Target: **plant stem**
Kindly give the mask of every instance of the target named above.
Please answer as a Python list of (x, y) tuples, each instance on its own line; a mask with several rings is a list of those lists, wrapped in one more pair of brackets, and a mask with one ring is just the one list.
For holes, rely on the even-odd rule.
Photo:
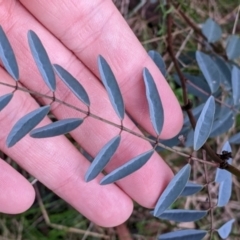
[[(168, 32), (167, 30), (168, 35), (167, 38), (168, 46), (167, 48), (170, 56), (173, 62), (173, 63), (181, 82), (183, 94), (184, 105), (187, 105), (189, 102), (187, 94), (187, 90), (186, 85), (185, 78), (181, 70), (177, 60), (172, 46), (173, 46), (172, 33), (172, 15), (170, 10), (167, 16), (167, 20)], [(219, 164), (219, 167), (223, 162), (223, 161), (211, 148), (206, 142), (203, 146), (203, 149), (205, 149), (207, 153), (211, 158), (211, 160), (212, 160)], [(237, 169), (231, 165), (227, 164), (226, 163), (226, 168), (223, 168), (226, 170), (230, 172), (240, 178), (240, 170)], [(191, 110), (192, 109), (187, 109), (186, 111), (193, 129), (194, 130), (196, 125), (196, 121)], [(168, 0), (167, 4), (167, 8), (170, 9), (171, 7), (171, 0)], [(190, 22), (189, 25), (191, 26), (194, 24), (190, 25)], [(178, 12), (179, 10), (181, 14), (181, 12), (179, 9)], [(202, 32), (201, 35), (203, 35)]]

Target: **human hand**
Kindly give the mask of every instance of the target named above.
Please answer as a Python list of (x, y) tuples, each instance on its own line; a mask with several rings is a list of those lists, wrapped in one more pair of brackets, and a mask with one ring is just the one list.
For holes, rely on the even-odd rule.
[[(148, 106), (145, 96), (145, 90), (142, 78), (142, 69), (147, 67), (156, 81), (164, 107), (165, 123), (160, 137), (164, 139), (172, 137), (179, 131), (182, 125), (182, 113), (178, 103), (167, 83), (161, 74), (113, 4), (111, 0), (101, 1), (54, 0), (50, 1), (42, 0), (23, 0), (17, 1), (9, 0), (0, 2), (0, 23), (6, 33), (16, 55), (20, 71), (20, 82), (29, 89), (45, 94), (49, 92), (39, 73), (31, 55), (27, 41), (27, 30), (33, 30), (40, 38), (50, 57), (52, 63), (57, 63), (65, 68), (80, 81), (90, 97), (91, 105), (91, 112), (117, 123), (120, 123), (109, 101), (107, 94), (98, 78), (97, 56), (101, 55), (107, 60), (113, 71), (119, 84), (124, 100), (126, 109), (130, 116), (150, 133), (154, 134), (148, 111)], [(1, 129), (0, 134), (0, 149), (12, 158), (23, 168), (92, 221), (99, 225), (107, 227), (118, 225), (123, 222), (130, 216), (133, 206), (132, 199), (145, 207), (152, 208), (155, 204), (159, 196), (172, 177), (172, 172), (166, 164), (157, 153), (138, 171), (114, 184), (102, 186), (98, 182), (103, 177), (102, 173), (95, 179), (87, 184), (84, 180), (84, 176), (90, 164), (69, 141), (63, 136), (45, 139), (36, 139), (26, 136), (12, 148), (7, 148), (5, 143), (8, 133), (19, 118), (39, 107), (38, 103), (28, 94), (18, 90), (9, 104), (0, 114)], [(19, 213), (30, 207), (34, 199), (35, 194), (31, 184), (5, 162), (0, 160), (0, 211), (6, 213)], [(119, 130), (104, 123), (88, 117), (82, 125), (71, 133), (72, 137), (88, 152), (94, 157), (106, 142), (117, 134)], [(142, 139), (124, 132), (119, 148), (105, 170), (109, 172), (130, 159), (150, 149), (151, 145)], [(85, 106), (58, 80), (56, 93), (56, 97), (79, 107)], [(70, 117), (79, 117), (79, 113), (56, 103), (52, 103), (51, 112), (59, 119)], [(127, 128), (140, 132), (131, 120), (126, 115), (122, 124)], [(12, 84), (14, 80), (0, 67), (1, 81)], [(9, 93), (9, 88), (1, 86), (0, 91), (0, 96)], [(40, 125), (50, 124), (50, 119), (45, 118)]]

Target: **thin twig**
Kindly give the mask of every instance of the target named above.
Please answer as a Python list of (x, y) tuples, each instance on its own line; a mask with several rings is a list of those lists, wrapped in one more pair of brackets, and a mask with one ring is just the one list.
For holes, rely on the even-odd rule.
[[(211, 194), (210, 190), (208, 174), (207, 166), (204, 162), (203, 164), (204, 168), (204, 172), (206, 185), (208, 197), (209, 204), (210, 218), (210, 239), (212, 239), (213, 229), (214, 231), (213, 226), (214, 217), (213, 214), (213, 210)], [(203, 155), (203, 160), (206, 160), (206, 151), (204, 150), (202, 151)]]
[[(196, 34), (197, 34), (206, 41), (207, 41), (207, 39), (204, 35), (201, 30), (195, 23), (191, 21), (189, 17), (180, 9), (175, 4), (176, 13), (178, 13), (187, 24), (189, 26), (193, 29)], [(212, 43), (209, 43), (215, 53), (218, 53), (219, 51), (218, 47), (216, 47), (216, 45)], [(221, 54), (224, 59), (228, 59), (226, 55), (227, 54)]]
[[(131, 134), (150, 142), (151, 143), (155, 144), (157, 140), (153, 139), (152, 139), (141, 134), (135, 132), (125, 127), (118, 124), (112, 122), (106, 119), (100, 117), (94, 114), (90, 113), (88, 113), (88, 111), (83, 110), (63, 101), (62, 101), (57, 98), (55, 98), (55, 101), (75, 110), (85, 114), (89, 114), (89, 116), (106, 123), (116, 127)], [(172, 148), (169, 147), (161, 143), (158, 143), (157, 147), (158, 146), (187, 158), (191, 158), (193, 160), (201, 162), (204, 161), (198, 158), (195, 158), (188, 154), (186, 154), (176, 149)], [(19, 90), (35, 95), (52, 100), (53, 99), (52, 96), (48, 96), (31, 90), (25, 89), (27, 88), (18, 87), (18, 91)], [(13, 88), (15, 88), (15, 86), (8, 84), (0, 82), (0, 84)], [(207, 164), (217, 167), (219, 166), (213, 163), (209, 162)]]
[[(190, 85), (200, 92), (207, 96), (211, 96), (212, 95), (202, 89), (200, 88), (196, 85), (187, 79), (186, 78), (186, 83)], [(225, 106), (234, 111), (237, 113), (240, 113), (240, 111), (236, 108), (235, 107), (228, 104), (222, 101), (217, 98), (214, 97), (215, 101), (219, 103), (224, 106)]]
[(116, 230), (118, 237), (119, 240), (133, 240), (133, 239), (125, 223), (122, 224), (116, 227)]
[[(173, 23), (171, 11), (167, 16), (167, 21), (168, 31), (167, 29), (168, 37), (168, 51), (181, 82), (183, 94), (183, 99), (185, 107), (189, 104), (189, 100), (188, 100), (186, 84), (185, 78), (181, 70), (177, 60), (174, 53), (173, 47), (172, 34), (171, 36), (172, 30), (172, 21)], [(203, 147), (211, 158), (212, 160), (221, 165), (224, 162), (220, 158), (211, 148), (206, 142), (203, 146)], [(239, 177), (240, 177), (240, 170), (237, 169), (231, 165), (227, 163), (225, 168), (224, 169)], [(196, 121), (191, 110), (192, 109), (187, 109), (186, 111), (193, 129), (195, 129), (196, 123)], [(168, 0), (167, 7), (169, 11), (171, 7), (171, 0)], [(187, 24), (189, 20), (191, 22), (182, 12), (183, 17), (187, 19)], [(177, 10), (180, 12), (181, 14), (181, 10)], [(197, 30), (201, 32), (199, 29)], [(190, 23), (193, 25), (195, 24)], [(201, 35), (203, 35), (202, 32)]]
[(86, 240), (89, 235), (91, 229), (94, 225), (91, 221), (84, 235), (81, 240)]
[[(164, 35), (164, 36), (152, 38), (148, 40), (141, 42), (143, 45), (150, 43), (159, 41), (167, 38), (167, 35)], [(192, 29), (189, 27), (186, 28), (181, 30), (177, 30), (171, 34), (173, 35), (171, 36), (176, 36), (183, 33), (190, 31)]]
[(238, 11), (239, 6), (237, 7), (236, 7), (229, 13), (224, 17), (220, 19), (218, 19), (218, 24), (221, 25), (229, 23), (231, 21), (232, 17), (233, 16), (235, 11)]
[[(175, 56), (176, 59), (178, 59), (178, 58), (182, 52), (186, 45), (192, 35), (193, 31), (193, 29), (191, 29), (183, 42), (180, 47), (178, 51)], [(167, 70), (168, 73), (171, 71), (174, 66), (174, 64), (172, 61), (171, 63)]]
[(234, 24), (232, 32), (232, 34), (235, 34), (237, 25), (238, 24), (239, 14), (240, 8), (240, 4), (237, 11), (237, 13)]
[(135, 13), (139, 11), (139, 9), (141, 9), (147, 2), (147, 0), (141, 0), (141, 1), (132, 11), (129, 15), (128, 18), (132, 17)]
[(90, 236), (98, 238), (109, 239), (109, 236), (102, 234), (91, 232), (90, 232), (87, 230), (83, 230), (76, 228), (71, 227), (67, 227), (63, 225), (51, 223), (47, 212), (43, 203), (38, 189), (36, 185), (34, 185), (34, 186), (36, 193), (38, 203), (40, 207), (40, 209), (43, 215), (43, 217), (45, 221), (48, 226), (54, 228), (54, 229), (63, 230), (67, 232), (79, 234), (86, 234), (87, 232), (88, 236)]
[[(172, 16), (170, 12), (167, 16), (167, 49), (171, 58), (175, 68), (179, 76), (181, 83), (182, 87), (183, 97), (184, 104), (185, 106), (188, 102), (187, 94), (187, 90), (185, 82), (185, 79), (182, 73), (181, 72), (179, 65), (176, 58), (175, 57), (174, 51), (172, 45), (173, 45), (172, 32)], [(170, 9), (170, 4), (168, 3), (167, 7)], [(169, 2), (171, 1), (167, 1)]]
[[(100, 117), (85, 110), (79, 108), (61, 100), (57, 98), (54, 98), (55, 102), (57, 102), (68, 107), (73, 109), (98, 120), (106, 123), (129, 133), (135, 136), (154, 144), (156, 144), (156, 140), (143, 135), (144, 134), (137, 133), (121, 125), (112, 122), (106, 119)], [(197, 158), (195, 158), (188, 154), (186, 154), (173, 148), (171, 148), (159, 142), (157, 145), (158, 146), (170, 151), (171, 152), (177, 153), (179, 155), (187, 158), (190, 159), (201, 162), (204, 162), (204, 160)], [(22, 87), (18, 87), (18, 91), (19, 90), (38, 96), (48, 99), (53, 100), (53, 96), (48, 96)], [(240, 176), (240, 171), (234, 167), (229, 165), (227, 169), (226, 170), (231, 172), (232, 173), (237, 176)], [(211, 165), (215, 167), (219, 167), (219, 162), (215, 163), (209, 161), (205, 164)], [(0, 83), (0, 84), (13, 88), (15, 88), (15, 86), (1, 82)], [(214, 155), (213, 151), (211, 157), (215, 157), (215, 153)]]
[(38, 181), (39, 180), (35, 178), (35, 179), (31, 181), (31, 185), (33, 185), (37, 183)]

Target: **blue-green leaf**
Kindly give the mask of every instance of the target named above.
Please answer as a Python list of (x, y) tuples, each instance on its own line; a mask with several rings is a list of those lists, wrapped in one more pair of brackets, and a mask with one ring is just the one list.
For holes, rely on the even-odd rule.
[(154, 150), (149, 150), (149, 151), (139, 155), (121, 166), (105, 176), (101, 181), (100, 184), (103, 185), (107, 184), (112, 183), (125, 177), (136, 171), (144, 165), (150, 158), (154, 152)]
[(228, 58), (228, 59), (233, 60), (239, 57), (240, 55), (240, 40), (239, 36), (235, 35), (231, 35), (233, 36), (229, 36), (227, 40), (227, 44), (226, 51)]
[[(226, 205), (229, 201), (232, 193), (232, 174), (229, 172), (223, 169), (219, 169), (219, 167), (216, 172), (215, 181), (215, 182), (219, 183), (218, 201), (217, 205), (218, 207), (222, 207)], [(222, 151), (232, 152), (231, 147), (228, 141), (223, 145)], [(230, 157), (227, 162), (230, 164), (232, 163), (232, 159)]]
[[(187, 88), (188, 92), (189, 92), (195, 96), (196, 96), (204, 100), (208, 98), (208, 95), (211, 95), (211, 91), (209, 86), (206, 81), (202, 75), (198, 76), (191, 75), (187, 73), (184, 73), (184, 77), (188, 80), (187, 83)], [(180, 85), (181, 87), (181, 84)]]
[(6, 35), (1, 26), (0, 27), (0, 57), (5, 68), (15, 81), (18, 81), (19, 79), (19, 71), (18, 66), (15, 55)]
[(233, 144), (240, 144), (240, 132), (236, 134), (229, 138), (229, 142)]
[(188, 133), (185, 140), (184, 145), (186, 147), (192, 147), (193, 146), (194, 136), (194, 131), (192, 128)]
[[(226, 179), (230, 179), (231, 181), (232, 175), (230, 172), (223, 169), (217, 168), (215, 179), (215, 182), (220, 183), (226, 180)], [(231, 147), (228, 141), (224, 144), (224, 145), (222, 149), (222, 151), (232, 152)], [(232, 158), (230, 158), (226, 161), (230, 164), (232, 164)]]
[(8, 136), (6, 141), (7, 145), (7, 147), (11, 147), (14, 145), (20, 140), (42, 121), (45, 116), (47, 115), (50, 110), (50, 105), (46, 105), (48, 106), (41, 107), (31, 112), (24, 116), (20, 119), (17, 122), (13, 127), (10, 132)]
[(13, 93), (9, 93), (7, 94), (6, 94), (0, 97), (0, 111), (3, 110), (6, 105), (7, 107), (7, 105), (11, 100), (13, 96)]
[(223, 225), (218, 229), (217, 230), (218, 233), (221, 238), (224, 239), (228, 238), (228, 237), (231, 232), (233, 223), (235, 222), (235, 219), (232, 219), (230, 220)]
[(123, 120), (125, 111), (123, 99), (122, 95), (119, 88), (118, 84), (112, 71), (110, 67), (106, 61), (102, 56), (99, 56), (98, 59), (98, 65), (101, 78), (102, 81), (106, 89), (111, 103), (120, 120)]
[(170, 182), (160, 197), (155, 207), (154, 212), (154, 216), (158, 216), (162, 214), (178, 197), (181, 193), (185, 187), (190, 176), (191, 167), (190, 164), (188, 164), (182, 168), (174, 177)]
[[(164, 140), (159, 140), (160, 143), (169, 147), (178, 146), (176, 145), (180, 144), (179, 135), (181, 135), (185, 136), (187, 134), (188, 130), (188, 128), (182, 128), (182, 129), (178, 135), (170, 139)], [(159, 146), (157, 146), (156, 149), (157, 152), (164, 150), (165, 150), (165, 149)], [(156, 139), (155, 137), (151, 138), (155, 140)], [(155, 143), (152, 143), (153, 145), (154, 148)]]
[(52, 65), (45, 49), (41, 41), (37, 35), (36, 34), (36, 33), (31, 30), (28, 33), (28, 41), (31, 51), (32, 55), (39, 70), (42, 76), (44, 81), (51, 91), (55, 91), (56, 87), (56, 81), (54, 71)]
[[(172, 138), (167, 140), (159, 140), (160, 143), (169, 147), (177, 146), (177, 145), (181, 144), (180, 139), (179, 141), (179, 136), (184, 136), (184, 137), (186, 141), (185, 140), (185, 145), (189, 143), (188, 141), (190, 140), (191, 142), (191, 139), (188, 139), (189, 134), (191, 134), (190, 131), (191, 133), (191, 128), (188, 127), (190, 126), (184, 127), (186, 126), (183, 126), (180, 132), (179, 133), (179, 134)], [(157, 152), (164, 150), (165, 150), (165, 149), (159, 146), (157, 146), (156, 149)], [(155, 140), (155, 137), (151, 138)], [(154, 147), (154, 142), (153, 145)]]
[[(211, 91), (203, 76), (196, 76), (185, 73), (183, 73), (183, 74), (187, 81), (184, 83), (186, 83), (187, 91), (197, 97), (201, 98), (202, 100), (206, 100), (211, 93)], [(173, 76), (175, 81), (178, 85), (182, 86), (182, 84), (178, 75), (174, 74)]]
[(240, 69), (238, 67), (234, 66), (233, 65), (232, 72), (232, 79), (231, 77), (232, 83), (232, 95), (234, 103), (235, 106), (239, 106), (240, 104)]
[(214, 60), (219, 70), (220, 74), (220, 81), (223, 85), (226, 91), (231, 89), (231, 71), (228, 65), (228, 61), (227, 63), (223, 58), (216, 55), (214, 55)]
[(198, 119), (194, 133), (194, 150), (196, 151), (200, 149), (206, 141), (208, 137), (210, 134), (212, 128), (212, 124), (214, 119), (215, 107), (215, 101), (213, 96), (210, 96), (205, 104), (201, 113)]
[(164, 61), (162, 57), (157, 51), (151, 50), (148, 53), (148, 54), (157, 66), (160, 71), (165, 78), (166, 76), (166, 72), (167, 74), (166, 67)]
[[(214, 118), (216, 118), (213, 120), (217, 121), (216, 120), (222, 117), (223, 111), (223, 107), (225, 112), (225, 107), (221, 106), (223, 105), (218, 102), (215, 102), (215, 114)], [(214, 124), (213, 127), (214, 129)]]
[[(231, 109), (227, 109), (230, 110), (227, 112), (222, 110), (224, 109), (222, 107), (220, 115), (217, 120), (214, 121), (213, 124), (210, 135), (210, 137), (215, 137), (219, 135), (227, 132), (232, 126), (234, 122), (233, 111)], [(225, 112), (225, 114), (222, 113)]]
[(203, 186), (192, 182), (187, 182), (187, 183), (184, 189), (180, 195), (181, 196), (189, 196), (194, 194), (202, 190)]
[(208, 211), (193, 210), (177, 209), (173, 209), (171, 210), (165, 210), (161, 215), (157, 216), (158, 218), (167, 220), (171, 221), (180, 222), (187, 222), (196, 221), (206, 216), (208, 212)]
[(110, 160), (117, 149), (119, 145), (121, 138), (121, 137), (122, 136), (118, 135), (105, 144), (101, 150), (99, 152), (91, 164), (86, 173), (85, 177), (85, 181), (88, 182), (94, 179), (104, 168)]
[(163, 234), (159, 235), (158, 238), (160, 240), (202, 240), (207, 233), (207, 231), (203, 230), (191, 229), (187, 229), (185, 230), (180, 230)]
[(202, 32), (206, 38), (207, 38), (208, 42), (213, 43), (217, 41), (221, 38), (222, 32), (221, 28), (213, 19), (209, 18), (208, 18), (206, 22), (203, 24), (202, 28)]
[(183, 52), (182, 52), (178, 58), (180, 66), (185, 68), (187, 66), (192, 65), (192, 64), (195, 59), (195, 51), (193, 50), (188, 50)]
[(229, 201), (231, 197), (232, 191), (232, 179), (225, 179), (224, 181), (220, 182), (218, 196), (218, 201), (217, 206), (220, 207), (226, 206)]
[(150, 118), (154, 128), (155, 131), (159, 136), (161, 132), (163, 127), (164, 119), (164, 113), (163, 108), (159, 94), (155, 83), (154, 80), (149, 71), (147, 68), (144, 68), (143, 74), (145, 86), (146, 88), (146, 94), (149, 108)]
[[(204, 106), (204, 103), (203, 103), (199, 105), (193, 109), (192, 108), (192, 113), (195, 119), (198, 119), (201, 113)], [(188, 116), (189, 115), (185, 114), (184, 119), (184, 126), (188, 126), (190, 125), (190, 121)]]
[(83, 119), (77, 118), (68, 118), (70, 119), (65, 119), (54, 122), (39, 128), (35, 129), (30, 132), (30, 136), (34, 138), (44, 138), (57, 136), (69, 133), (71, 131), (72, 131), (78, 127), (83, 121)]
[(218, 67), (212, 58), (212, 57), (202, 52), (198, 51), (196, 51), (196, 58), (198, 65), (202, 72), (210, 88), (212, 93), (214, 93), (218, 90), (220, 83), (220, 74), (218, 68)]
[(55, 70), (55, 71), (60, 78), (68, 87), (78, 99), (88, 106), (90, 105), (90, 101), (87, 93), (83, 87), (69, 72), (59, 65), (55, 64), (53, 65)]

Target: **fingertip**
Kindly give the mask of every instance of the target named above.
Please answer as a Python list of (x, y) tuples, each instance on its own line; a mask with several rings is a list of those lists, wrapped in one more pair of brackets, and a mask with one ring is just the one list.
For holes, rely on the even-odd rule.
[(21, 213), (25, 211), (30, 208), (30, 207), (33, 203), (35, 198), (35, 193), (34, 189), (30, 183), (19, 173), (4, 161), (0, 160), (0, 193), (1, 191), (0, 198), (0, 212), (10, 214), (16, 214)]
[[(166, 115), (166, 121), (165, 128), (163, 128), (163, 132), (161, 134), (161, 138), (164, 139), (170, 139), (174, 137), (181, 131), (183, 124), (183, 114), (177, 99), (173, 99), (173, 102), (171, 103), (172, 107), (171, 106), (169, 107), (168, 108)], [(165, 110), (167, 108), (166, 106)]]
[(120, 187), (133, 199), (140, 205), (146, 208), (150, 209), (154, 208), (160, 196), (163, 192), (173, 177), (173, 173), (169, 166), (165, 162), (156, 152), (149, 161), (140, 169), (129, 176), (117, 182)]
[(94, 221), (95, 223), (96, 224), (103, 227), (115, 227), (127, 221), (131, 215), (133, 211), (133, 203), (130, 199), (130, 201), (125, 201), (119, 202), (101, 211), (101, 216), (98, 217), (96, 221)]

